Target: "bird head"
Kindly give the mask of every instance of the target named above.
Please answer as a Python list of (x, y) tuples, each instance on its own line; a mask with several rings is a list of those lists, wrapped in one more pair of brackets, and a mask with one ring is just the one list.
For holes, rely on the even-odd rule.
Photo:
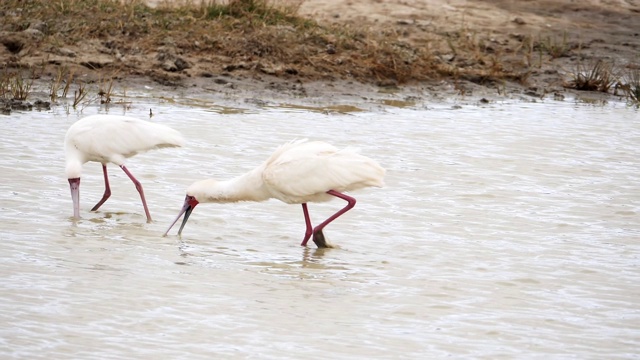
[(76, 159), (70, 158), (68, 158), (66, 162), (65, 173), (68, 179), (79, 178), (81, 177), (82, 167), (82, 162)]
[(176, 218), (167, 230), (163, 236), (167, 236), (168, 233), (178, 220), (184, 213), (184, 218), (177, 234), (180, 235), (184, 227), (185, 226), (190, 215), (193, 210), (199, 203), (195, 196), (187, 194), (182, 208), (180, 212)]

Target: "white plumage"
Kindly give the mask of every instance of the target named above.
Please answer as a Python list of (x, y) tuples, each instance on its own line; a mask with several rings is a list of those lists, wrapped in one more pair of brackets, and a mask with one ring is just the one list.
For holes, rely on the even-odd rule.
[(135, 184), (140, 194), (148, 221), (151, 221), (143, 190), (140, 184), (124, 165), (126, 159), (142, 152), (157, 148), (182, 146), (184, 139), (179, 132), (164, 125), (154, 123), (127, 116), (103, 115), (92, 115), (79, 120), (70, 127), (65, 135), (66, 175), (69, 180), (74, 208), (74, 217), (79, 218), (79, 185), (83, 163), (91, 161), (102, 163), (105, 183), (105, 192), (101, 201), (96, 204), (92, 210), (97, 210), (111, 195), (106, 167), (109, 162), (119, 165)]
[[(342, 193), (372, 186), (379, 187), (384, 185), (385, 170), (375, 161), (358, 153), (355, 149), (347, 148), (341, 150), (325, 142), (300, 140), (282, 145), (262, 164), (248, 173), (227, 181), (218, 181), (210, 179), (195, 182), (187, 190), (187, 196), (182, 210), (167, 232), (169, 231), (182, 214), (186, 213), (178, 234), (180, 234), (193, 208), (200, 202), (210, 202), (221, 203), (243, 201), (262, 201), (272, 198), (291, 204), (302, 204), (307, 228), (302, 245), (306, 244), (312, 234), (318, 246), (325, 246), (322, 230), (326, 225), (355, 205), (355, 199)], [(307, 209), (307, 202), (322, 202), (330, 200), (336, 197), (342, 198), (348, 202), (347, 206), (312, 230)]]

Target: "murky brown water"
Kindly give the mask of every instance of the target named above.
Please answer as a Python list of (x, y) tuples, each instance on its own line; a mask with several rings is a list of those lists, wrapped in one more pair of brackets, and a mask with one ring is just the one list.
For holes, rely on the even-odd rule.
[[(99, 164), (85, 164), (81, 190), (81, 221), (74, 224), (62, 148), (65, 131), (79, 116), (60, 109), (0, 117), (3, 140), (0, 150), (1, 251), (0, 357), (4, 359), (91, 359), (334, 358), (476, 358), (591, 359), (637, 358), (640, 343), (640, 113), (621, 104), (597, 106), (550, 102), (533, 104), (521, 103), (452, 109), (448, 104), (423, 110), (386, 107), (378, 112), (326, 113), (292, 108), (219, 112), (220, 108), (139, 99), (126, 114), (146, 118), (152, 106), (155, 120), (181, 130), (190, 141), (186, 148), (154, 151), (129, 160), (128, 167), (143, 183), (154, 222), (147, 225), (137, 193), (124, 173), (111, 166), (113, 197), (96, 213), (88, 212), (104, 191)], [(326, 236), (341, 248), (324, 250), (299, 247), (305, 226), (300, 207), (274, 201), (223, 205), (202, 204), (194, 212), (181, 238), (160, 236), (181, 207), (186, 187), (196, 179), (233, 177), (260, 163), (279, 143), (304, 137), (329, 141), (338, 146), (357, 146), (388, 169), (387, 188), (356, 192), (357, 207), (327, 228)], [(314, 220), (330, 214), (341, 202), (310, 206)], [(113, 107), (109, 113), (123, 114), (122, 108)], [(88, 107), (82, 116), (100, 111)]]

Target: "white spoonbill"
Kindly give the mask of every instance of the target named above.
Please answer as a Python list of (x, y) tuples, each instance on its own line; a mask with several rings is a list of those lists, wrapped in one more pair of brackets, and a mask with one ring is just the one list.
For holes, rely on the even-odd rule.
[[(187, 190), (187, 194), (181, 211), (164, 235), (164, 237), (184, 213), (184, 218), (177, 235), (180, 235), (193, 209), (201, 202), (223, 203), (245, 201), (262, 201), (272, 198), (291, 204), (302, 204), (306, 227), (305, 235), (301, 245), (305, 246), (312, 235), (317, 247), (327, 247), (322, 231), (325, 226), (352, 208), (356, 202), (354, 198), (342, 193), (371, 186), (383, 187), (385, 170), (375, 161), (358, 153), (349, 147), (341, 150), (327, 143), (318, 141), (309, 142), (305, 139), (287, 143), (281, 146), (262, 164), (248, 173), (227, 181), (218, 181), (210, 179), (195, 182)], [(307, 202), (322, 202), (331, 200), (336, 197), (347, 201), (347, 205), (313, 229), (307, 207)]]
[(140, 195), (147, 219), (147, 223), (152, 221), (146, 202), (142, 186), (139, 182), (124, 165), (125, 159), (142, 152), (157, 148), (182, 146), (184, 141), (182, 135), (177, 131), (167, 126), (125, 116), (107, 115), (92, 115), (77, 121), (68, 130), (65, 137), (66, 173), (70, 186), (75, 218), (79, 218), (79, 192), (80, 178), (83, 164), (90, 161), (102, 163), (105, 185), (105, 191), (103, 197), (90, 211), (95, 211), (111, 196), (106, 164), (110, 162), (119, 166), (133, 182)]

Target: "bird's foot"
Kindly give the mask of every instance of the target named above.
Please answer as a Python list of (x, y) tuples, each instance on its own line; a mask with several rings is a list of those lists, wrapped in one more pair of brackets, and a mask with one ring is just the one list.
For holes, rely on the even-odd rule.
[(319, 248), (333, 248), (333, 245), (332, 245), (326, 241), (325, 237), (321, 230), (320, 230), (313, 233), (313, 241), (317, 246)]

